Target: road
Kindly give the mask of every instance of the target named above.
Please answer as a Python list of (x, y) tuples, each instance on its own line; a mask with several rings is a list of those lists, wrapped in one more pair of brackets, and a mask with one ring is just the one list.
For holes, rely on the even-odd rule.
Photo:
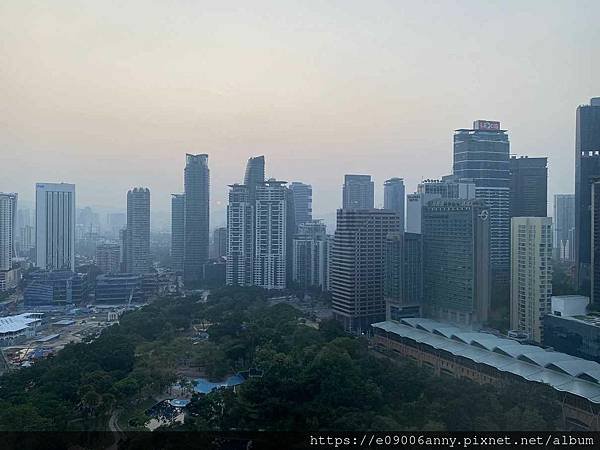
[(115, 438), (114, 442), (107, 450), (117, 450), (119, 442), (124, 438), (124, 434), (118, 423), (118, 418), (120, 410), (116, 409), (111, 415), (108, 422), (108, 427), (110, 431), (114, 434)]

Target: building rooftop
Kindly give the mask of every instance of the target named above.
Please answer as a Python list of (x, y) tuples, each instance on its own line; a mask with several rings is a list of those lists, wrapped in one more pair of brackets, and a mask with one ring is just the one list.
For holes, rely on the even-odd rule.
[(493, 367), (502, 372), (509, 372), (526, 380), (549, 384), (557, 391), (570, 393), (587, 399), (594, 403), (600, 404), (600, 364), (573, 356), (535, 346), (521, 344), (516, 341), (487, 333), (466, 331), (452, 325), (441, 323), (430, 319), (410, 318), (400, 322), (388, 321), (372, 324), (373, 327), (450, 353), (483, 364)]
[(600, 327), (600, 314), (591, 313), (591, 314), (582, 315), (568, 316), (553, 316), (568, 320), (572, 320), (585, 323), (592, 326)]
[(20, 331), (28, 327), (30, 324), (41, 321), (41, 314), (37, 313), (25, 313), (22, 314), (4, 317), (0, 317), (0, 334), (13, 333)]

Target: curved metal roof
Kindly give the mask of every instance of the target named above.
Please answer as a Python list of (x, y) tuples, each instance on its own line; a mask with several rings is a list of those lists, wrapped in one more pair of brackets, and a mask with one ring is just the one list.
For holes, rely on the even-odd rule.
[(548, 384), (558, 391), (571, 393), (587, 399), (595, 403), (600, 403), (600, 364), (562, 353), (543, 349), (532, 345), (522, 345), (516, 341), (486, 333), (479, 332), (463, 331), (456, 327), (429, 319), (410, 318), (400, 322), (390, 321), (375, 323), (373, 327), (458, 356), (493, 367), (502, 372), (508, 372), (521, 377), (526, 380)]

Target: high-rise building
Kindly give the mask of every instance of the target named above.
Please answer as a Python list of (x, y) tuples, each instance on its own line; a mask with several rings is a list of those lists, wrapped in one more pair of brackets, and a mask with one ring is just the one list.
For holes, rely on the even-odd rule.
[(185, 240), (185, 229), (184, 225), (185, 221), (185, 194), (172, 194), (171, 199), (171, 268), (178, 273), (183, 271)]
[(218, 258), (225, 257), (227, 254), (227, 227), (217, 227), (213, 232), (213, 257)]
[(254, 214), (254, 206), (250, 199), (250, 190), (246, 185), (234, 184), (230, 186), (228, 207), (227, 208), (227, 249), (226, 272), (226, 284), (230, 285), (249, 286), (253, 284), (254, 241), (255, 237), (254, 232), (255, 225), (253, 220)]
[(329, 266), (330, 240), (326, 233), (326, 227), (320, 219), (300, 224), (298, 231), (293, 240), (293, 253), (292, 280), (302, 288), (306, 288), (317, 287), (324, 291), (328, 290), (329, 272)]
[(344, 179), (343, 192), (343, 209), (370, 209), (374, 208), (374, 185), (370, 175), (357, 175), (347, 174)]
[(295, 221), (296, 225), (312, 221), (312, 186), (301, 182), (293, 182), (288, 186), (293, 195)]
[(422, 304), (422, 280), (423, 272), (422, 249), (422, 235), (414, 233), (390, 233), (386, 238), (385, 277), (384, 291), (386, 304), (386, 320), (398, 320), (409, 317), (420, 317)]
[(421, 317), (422, 297), (422, 235), (413, 233), (390, 233), (386, 238), (384, 295), (386, 303), (386, 320), (401, 320), (402, 318)]
[(210, 175), (208, 165), (208, 154), (191, 155), (187, 153), (184, 174), (185, 200), (184, 231), (184, 280), (193, 283), (201, 281), (203, 264), (208, 260), (209, 254), (209, 197)]
[(230, 184), (229, 199), (227, 210), (227, 249), (226, 272), (225, 280), (227, 285), (250, 286), (254, 284), (254, 262), (255, 258), (256, 230), (256, 191), (258, 186), (263, 184), (265, 180), (265, 156), (250, 157), (246, 166), (244, 177), (244, 184)]
[(395, 211), (400, 217), (400, 226), (401, 230), (405, 230), (405, 188), (403, 178), (398, 178), (394, 177), (385, 181), (384, 186), (384, 209)]
[(31, 250), (35, 248), (35, 230), (33, 226), (29, 225), (25, 225), (19, 229), (19, 247), (18, 254), (21, 256), (31, 257)]
[(122, 244), (123, 250), (123, 271), (127, 273), (140, 274), (148, 272), (151, 268), (150, 247), (150, 190), (147, 188), (139, 187), (128, 191), (127, 196), (127, 224), (122, 234), (123, 240)]
[(577, 108), (576, 117), (575, 182), (575, 260), (577, 284), (580, 291), (585, 295), (590, 295), (591, 242), (591, 184), (593, 179), (600, 176), (600, 97), (590, 99), (590, 105), (582, 105)]
[(108, 213), (107, 216), (107, 222), (108, 228), (110, 232), (113, 236), (119, 236), (120, 232), (126, 225), (126, 213)]
[(285, 188), (286, 212), (286, 281), (286, 285), (292, 283), (293, 261), (293, 239), (298, 229), (297, 226), (295, 210), (296, 210), (295, 203), (295, 197), (293, 191), (288, 187)]
[(600, 177), (598, 178), (594, 178), (591, 185), (591, 290), (591, 301), (594, 306), (600, 304)]
[(0, 193), (0, 271), (8, 271), (12, 269), (12, 261), (16, 254), (16, 224), (17, 202), (18, 197), (16, 193)]
[(506, 130), (501, 130), (499, 122), (478, 120), (474, 124), (473, 129), (459, 129), (454, 132), (454, 158), (453, 173), (460, 178), (468, 178), (473, 180), (476, 186), (476, 198), (484, 200), (488, 208), (489, 216), (490, 242), (490, 257), (492, 272), (493, 306), (497, 308), (506, 308), (509, 302), (510, 254), (510, 174), (509, 158), (510, 148), (509, 140)]
[(75, 185), (63, 183), (36, 183), (36, 266), (42, 269), (53, 270), (69, 269), (73, 271), (75, 267)]
[(112, 274), (120, 272), (121, 249), (119, 244), (113, 243), (103, 243), (96, 246), (96, 265), (102, 273), (108, 274)]
[(509, 161), (511, 183), (510, 190), (511, 194), (510, 207), (510, 217), (547, 217), (547, 182), (548, 178), (547, 157), (520, 157), (512, 156)]
[(171, 194), (171, 246), (170, 250), (171, 268), (172, 270), (181, 274), (183, 271), (185, 238), (185, 229), (184, 225), (185, 221), (185, 194), (179, 193)]
[(552, 276), (552, 218), (546, 217), (512, 217), (511, 222), (511, 293), (510, 324), (512, 329), (527, 334), (529, 338), (539, 343), (542, 343), (543, 325), (543, 317), (551, 312)]
[(249, 199), (252, 204), (254, 204), (256, 187), (265, 181), (265, 159), (263, 155), (249, 158), (246, 167), (244, 178), (244, 185), (248, 187), (249, 193)]
[(255, 221), (255, 242), (253, 271), (254, 275), (254, 285), (268, 289), (284, 289), (286, 285), (288, 260), (287, 261), (288, 241), (287, 230), (289, 221), (288, 212), (289, 191), (286, 186), (286, 182), (271, 179), (256, 186)]
[(475, 185), (472, 180), (464, 179), (459, 179), (453, 175), (448, 175), (439, 180), (424, 180), (418, 186), (416, 192), (407, 196), (407, 212), (406, 231), (410, 233), (415, 233), (420, 234), (422, 226), (422, 209), (429, 201), (438, 198), (456, 198), (471, 199), (475, 198)]
[(572, 237), (574, 233), (575, 223), (575, 196), (572, 194), (556, 194), (554, 197), (554, 232), (553, 245), (556, 258), (565, 261), (572, 261), (574, 257), (574, 243)]
[(350, 209), (337, 210), (337, 225), (331, 250), (330, 263), (330, 287), (334, 317), (341, 322), (346, 330), (357, 333), (368, 332), (370, 324), (385, 319), (384, 280), (385, 253), (386, 239), (389, 233), (400, 232), (400, 218), (394, 211), (374, 209)]
[(490, 298), (489, 209), (482, 200), (449, 199), (436, 199), (428, 202), (423, 211), (423, 303), (427, 314), (439, 319), (464, 325), (481, 324), (487, 320), (490, 304)]

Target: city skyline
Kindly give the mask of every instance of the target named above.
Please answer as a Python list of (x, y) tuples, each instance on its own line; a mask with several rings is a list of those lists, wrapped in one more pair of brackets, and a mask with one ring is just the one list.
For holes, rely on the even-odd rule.
[[(177, 12), (167, 13), (160, 4), (147, 7), (148, 22), (138, 25), (134, 6), (90, 5), (78, 9), (61, 3), (51, 9), (15, 2), (4, 3), (0, 22), (6, 31), (6, 45), (0, 50), (6, 69), (0, 75), (0, 92), (6, 99), (1, 144), (1, 166), (7, 169), (0, 186), (1, 191), (18, 192), (21, 207), (32, 206), (36, 181), (69, 182), (78, 186), (78, 205), (125, 209), (122, 197), (132, 185), (148, 186), (153, 193), (155, 212), (169, 213), (170, 193), (183, 191), (179, 162), (186, 152), (211, 155), (213, 227), (224, 224), (228, 184), (242, 181), (239, 176), (247, 157), (264, 154), (270, 165), (266, 176), (313, 185), (315, 217), (333, 215), (339, 206), (344, 173), (369, 173), (375, 182), (375, 207), (383, 204), (382, 183), (393, 176), (404, 177), (407, 192), (413, 192), (420, 180), (448, 175), (452, 159), (452, 132), (479, 119), (499, 120), (509, 132), (512, 154), (549, 157), (549, 199), (556, 193), (573, 193), (575, 126), (575, 107), (598, 95), (600, 83), (592, 77), (598, 70), (599, 32), (592, 19), (600, 6), (595, 2), (555, 5), (545, 3), (471, 4), (466, 15), (447, 5), (394, 4), (348, 5), (340, 15), (339, 4), (323, 5), (313, 11), (297, 4), (298, 18), (277, 4), (265, 5), (265, 15), (239, 7), (233, 12), (210, 6), (181, 5)], [(470, 42), (454, 30), (461, 27), (467, 35), (485, 30), (485, 40)], [(511, 36), (503, 35), (507, 16), (511, 21)], [(215, 30), (210, 17), (228, 25)], [(447, 45), (433, 49), (429, 38)], [(96, 71), (111, 75), (98, 80)]]

